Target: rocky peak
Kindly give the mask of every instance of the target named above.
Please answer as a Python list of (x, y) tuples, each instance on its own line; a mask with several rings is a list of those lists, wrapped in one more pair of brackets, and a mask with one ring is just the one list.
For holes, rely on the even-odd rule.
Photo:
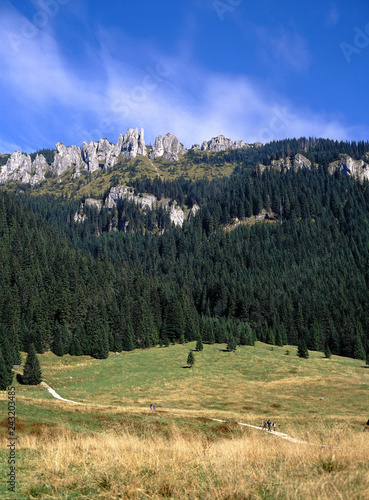
[(83, 160), (82, 155), (81, 148), (74, 145), (67, 147), (62, 144), (59, 141), (56, 145), (57, 154), (56, 152), (55, 156), (54, 161), (51, 167), (52, 172), (57, 175), (61, 175), (73, 165), (75, 168), (76, 172), (79, 172), (81, 168), (88, 170), (88, 164)]
[(174, 161), (178, 161), (178, 154), (186, 154), (186, 148), (180, 142), (178, 138), (170, 133), (168, 133), (163, 137), (160, 135), (156, 138), (155, 143), (151, 152), (149, 156), (150, 159), (155, 159), (159, 157), (162, 157), (167, 160)]
[(229, 139), (222, 135), (218, 135), (217, 137), (213, 137), (210, 141), (204, 141), (201, 146), (201, 150), (205, 151), (207, 150), (211, 152), (216, 152), (225, 151), (229, 149), (236, 149), (249, 148), (250, 146), (242, 140), (238, 141), (233, 141)]
[(137, 127), (136, 129), (129, 128), (125, 135), (121, 135), (119, 136), (115, 151), (117, 156), (121, 156), (126, 159), (130, 159), (134, 158), (138, 155), (146, 156), (147, 152), (144, 139), (144, 131), (141, 127), (139, 134)]
[(12, 153), (8, 159), (6, 165), (2, 166), (0, 172), (0, 183), (4, 183), (8, 181), (8, 180), (19, 181), (23, 183), (27, 183), (30, 181), (31, 177), (32, 164), (30, 155), (23, 154), (19, 150)]

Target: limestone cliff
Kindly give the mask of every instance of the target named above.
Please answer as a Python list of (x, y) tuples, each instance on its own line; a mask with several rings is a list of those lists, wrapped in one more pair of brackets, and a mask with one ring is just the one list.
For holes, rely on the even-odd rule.
[(160, 135), (156, 138), (155, 143), (151, 152), (149, 156), (150, 159), (155, 159), (159, 157), (162, 157), (167, 160), (174, 161), (178, 161), (178, 154), (185, 154), (187, 150), (180, 142), (178, 138), (170, 133), (168, 133), (163, 137)]

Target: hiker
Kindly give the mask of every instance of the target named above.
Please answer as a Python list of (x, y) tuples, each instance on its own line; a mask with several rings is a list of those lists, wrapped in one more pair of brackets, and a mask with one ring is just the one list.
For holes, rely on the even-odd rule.
[(276, 433), (276, 422), (274, 421), (272, 425), (274, 433), (275, 431)]
[(266, 430), (266, 422), (264, 418), (262, 421), (262, 430)]
[(271, 421), (269, 418), (267, 422), (268, 428), (269, 433), (271, 430)]
[(154, 405), (150, 404), (150, 410), (153, 410), (153, 406)]
[(153, 408), (153, 410), (156, 411), (156, 405), (154, 403)]

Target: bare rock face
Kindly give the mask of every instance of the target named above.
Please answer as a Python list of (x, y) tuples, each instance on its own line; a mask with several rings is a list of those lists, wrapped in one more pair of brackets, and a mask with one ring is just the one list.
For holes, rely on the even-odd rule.
[(138, 196), (134, 195), (134, 191), (133, 188), (124, 185), (120, 186), (112, 187), (108, 195), (105, 200), (104, 206), (110, 209), (115, 207), (119, 199), (125, 198), (129, 200), (133, 201), (137, 204), (142, 208), (149, 207), (147, 208), (153, 209), (158, 199), (153, 195), (142, 195)]
[(99, 169), (99, 162), (97, 154), (98, 148), (98, 144), (100, 143), (90, 141), (87, 145), (87, 142), (83, 142), (82, 149), (82, 156), (83, 160), (87, 165), (88, 171), (93, 172)]
[(82, 151), (82, 159), (87, 165), (88, 170), (92, 172), (96, 171), (102, 168), (108, 168), (114, 166), (117, 160), (118, 154), (116, 145), (112, 144), (106, 139), (100, 139), (99, 143), (90, 141), (87, 145), (87, 142), (83, 142)]
[(32, 171), (33, 175), (30, 181), (31, 185), (35, 185), (45, 180), (45, 176), (46, 172), (50, 170), (50, 167), (46, 161), (45, 157), (42, 155), (37, 154), (35, 159), (32, 164)]
[(16, 181), (21, 183), (35, 185), (45, 180), (45, 174), (50, 168), (43, 155), (37, 155), (34, 161), (32, 163), (30, 155), (23, 154), (19, 151), (15, 151), (9, 158), (6, 165), (3, 166), (0, 171), (0, 184), (6, 183), (8, 181)]
[(167, 160), (174, 161), (178, 161), (178, 154), (186, 154), (186, 148), (180, 142), (178, 138), (170, 133), (168, 133), (163, 137), (159, 135), (156, 139), (152, 150), (149, 156), (150, 159), (155, 159), (159, 157), (162, 157)]
[(238, 141), (233, 141), (229, 139), (222, 135), (217, 135), (219, 136), (213, 138), (209, 141), (204, 141), (201, 146), (201, 150), (206, 151), (214, 152), (218, 152), (225, 151), (229, 149), (233, 150), (238, 149), (249, 148), (250, 146), (242, 140)]
[(185, 219), (183, 210), (178, 206), (176, 201), (174, 201), (171, 206), (169, 212), (169, 216), (171, 221), (175, 226), (179, 226), (182, 227), (184, 220)]
[(58, 142), (56, 145), (57, 152), (55, 156), (54, 161), (51, 168), (53, 173), (57, 175), (61, 175), (73, 165), (76, 171), (80, 171), (80, 169), (84, 169), (88, 170), (87, 164), (83, 161), (82, 157), (81, 148), (73, 145), (69, 147), (64, 146), (62, 143)]
[(8, 159), (6, 165), (1, 167), (0, 176), (0, 182), (1, 184), (5, 183), (10, 180), (14, 181), (18, 181), (22, 183), (29, 183), (31, 179), (32, 164), (30, 155), (23, 154), (19, 150), (12, 153)]
[(292, 168), (297, 169), (304, 168), (311, 169), (311, 161), (304, 156), (300, 154), (296, 154), (292, 162), (290, 157), (281, 158), (277, 160), (271, 160), (271, 166), (278, 170), (282, 170), (282, 168), (288, 169)]
[(200, 207), (196, 204), (194, 204), (188, 214), (188, 220), (190, 220), (194, 217), (195, 217), (197, 213), (200, 209)]
[(328, 170), (332, 174), (337, 170), (344, 174), (350, 175), (354, 177), (360, 181), (369, 180), (369, 164), (361, 160), (354, 160), (349, 155), (343, 155), (339, 161), (331, 163)]
[(124, 136), (120, 135), (115, 149), (115, 156), (121, 156), (126, 159), (130, 159), (134, 158), (138, 155), (146, 156), (147, 152), (144, 140), (144, 131), (141, 127), (140, 134), (137, 128), (135, 129), (129, 128)]
[(310, 169), (311, 167), (311, 161), (307, 158), (304, 156), (300, 154), (296, 154), (294, 159), (293, 162), (293, 168), (305, 168)]

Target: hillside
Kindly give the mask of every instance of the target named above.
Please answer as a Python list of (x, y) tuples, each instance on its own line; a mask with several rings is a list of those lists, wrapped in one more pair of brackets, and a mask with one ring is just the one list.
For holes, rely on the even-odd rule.
[[(199, 151), (187, 152), (173, 164), (202, 165), (205, 153), (213, 170), (232, 163), (234, 173), (214, 179), (187, 180), (182, 177), (169, 181), (146, 177), (132, 178), (130, 186), (122, 185), (113, 170), (86, 173), (64, 185), (80, 183), (86, 174), (96, 178), (90, 182), (103, 182), (91, 198), (56, 196), (51, 189), (42, 191), (48, 182), (63, 186), (63, 175), (33, 186), (17, 184), (14, 191), (7, 183), (0, 202), (0, 276), (2, 288), (0, 321), (6, 340), (2, 347), (8, 362), (34, 342), (39, 353), (51, 348), (55, 354), (89, 355), (105, 359), (109, 352), (194, 340), (200, 336), (205, 342), (254, 344), (255, 339), (276, 345), (305, 343), (310, 351), (328, 349), (333, 353), (365, 360), (369, 350), (369, 317), (367, 311), (369, 283), (369, 190), (365, 177), (360, 181), (339, 167), (348, 153), (360, 163), (365, 155), (366, 143), (336, 143), (332, 141), (299, 139), (261, 146), (213, 152)], [(106, 175), (114, 185), (106, 191)], [(330, 168), (334, 159), (337, 163), (334, 171)]]
[[(289, 498), (306, 499), (366, 498), (368, 491), (368, 433), (362, 433), (369, 412), (367, 371), (361, 361), (334, 356), (329, 361), (318, 351), (307, 360), (298, 358), (294, 346), (274, 347), (258, 342), (253, 346), (240, 347), (234, 352), (224, 352), (226, 345), (205, 345), (203, 352), (195, 352), (195, 366), (191, 369), (185, 368), (187, 353), (195, 347), (194, 343), (112, 354), (105, 360), (68, 356), (60, 358), (49, 352), (39, 356), (45, 380), (63, 397), (86, 403), (82, 405), (67, 404), (55, 399), (41, 386), (26, 388), (15, 383), (17, 412), (17, 472), (19, 498), (142, 498), (142, 490), (147, 497), (160, 498)], [(277, 422), (277, 430), (305, 442), (308, 434), (308, 444), (290, 442), (270, 433), (242, 426), (238, 422), (259, 426), (265, 417)], [(4, 416), (1, 422), (0, 440), (5, 445), (7, 420)], [(2, 482), (0, 493), (6, 495), (6, 483)], [(155, 413), (148, 407), (154, 402), (156, 407)], [(7, 467), (3, 449), (3, 470)]]

